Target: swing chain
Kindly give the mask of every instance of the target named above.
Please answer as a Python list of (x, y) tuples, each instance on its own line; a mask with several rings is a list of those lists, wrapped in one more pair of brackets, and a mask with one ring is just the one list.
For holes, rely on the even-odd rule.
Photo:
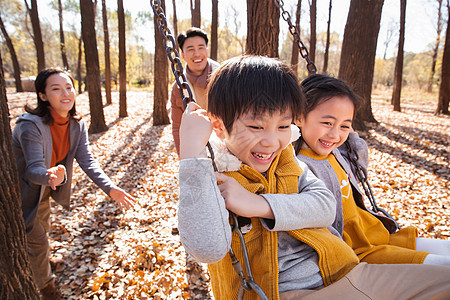
[(183, 67), (177, 48), (175, 40), (170, 30), (167, 25), (167, 21), (162, 8), (160, 0), (151, 0), (151, 4), (159, 31), (163, 39), (166, 52), (171, 64), (172, 71), (174, 75), (179, 88), (184, 107), (191, 101), (195, 101), (193, 95), (192, 91), (185, 76)]
[(345, 143), (348, 153), (348, 157), (352, 166), (353, 166), (357, 178), (361, 184), (367, 197), (370, 202), (372, 206), (372, 210), (376, 213), (380, 213), (380, 212), (390, 219), (394, 222), (397, 229), (401, 229), (401, 227), (393, 217), (385, 210), (379, 207), (376, 202), (372, 189), (371, 185), (367, 179), (367, 175), (366, 172), (358, 162), (359, 158), (358, 153), (354, 152), (348, 140), (346, 140)]
[(284, 9), (284, 1), (282, 0), (274, 0), (276, 6), (282, 11), (281, 14), (282, 18), (288, 23), (289, 29), (289, 30), (295, 41), (299, 49), (299, 52), (303, 59), (306, 61), (307, 65), (307, 69), (309, 73), (310, 74), (314, 74), (317, 72), (317, 68), (314, 63), (309, 57), (309, 53), (307, 48), (305, 46), (301, 40), (300, 35), (298, 29), (295, 25), (292, 24), (290, 13)]
[[(171, 63), (172, 71), (178, 84), (184, 107), (185, 108), (190, 101), (195, 101), (192, 95), (192, 91), (186, 78), (183, 70), (183, 66), (179, 56), (174, 38), (167, 25), (167, 21), (162, 8), (160, 0), (151, 0), (150, 3), (152, 7), (160, 33), (163, 38), (167, 55)], [(243, 235), (240, 229), (236, 215), (234, 213), (230, 212), (234, 222), (232, 230), (238, 234), (242, 247), (242, 252), (244, 259), (244, 263), (248, 278), (245, 277), (242, 266), (236, 257), (231, 247), (229, 253), (233, 267), (240, 278), (241, 284), (238, 293), (238, 299), (243, 299), (245, 291), (254, 290), (261, 300), (269, 300), (263, 291), (254, 280), (252, 274), (248, 254)], [(217, 172), (217, 167), (215, 162), (213, 149), (208, 141), (207, 145), (211, 158), (214, 170)], [(187, 91), (188, 96), (185, 95), (184, 91)]]

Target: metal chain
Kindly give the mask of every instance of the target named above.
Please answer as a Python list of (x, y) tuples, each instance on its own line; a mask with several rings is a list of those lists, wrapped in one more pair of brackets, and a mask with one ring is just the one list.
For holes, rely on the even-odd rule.
[[(178, 84), (184, 107), (185, 108), (190, 101), (195, 101), (190, 87), (185, 76), (182, 63), (179, 56), (174, 38), (170, 30), (167, 25), (167, 20), (163, 11), (160, 0), (152, 0), (150, 1), (159, 30), (163, 38), (167, 55), (171, 63), (172, 71)], [(241, 284), (238, 293), (238, 299), (243, 299), (245, 291), (253, 290), (263, 300), (269, 300), (261, 288), (254, 281), (251, 270), (247, 251), (244, 238), (239, 226), (236, 215), (230, 211), (230, 214), (233, 219), (232, 231), (237, 233), (241, 243), (242, 253), (244, 258), (244, 262), (247, 278), (244, 274), (242, 266), (236, 257), (233, 250), (230, 248), (229, 253), (233, 267), (240, 278)], [(214, 170), (218, 171), (214, 160), (214, 153), (209, 141), (207, 145), (211, 157)]]
[(170, 30), (167, 25), (167, 20), (164, 14), (161, 4), (160, 0), (155, 1), (150, 1), (159, 30), (163, 39), (166, 52), (171, 64), (172, 71), (174, 75), (179, 88), (180, 93), (183, 100), (184, 108), (191, 101), (195, 101), (193, 95), (192, 91), (185, 76), (183, 66), (177, 48), (175, 40)]
[(296, 26), (292, 24), (290, 13), (284, 9), (284, 1), (282, 0), (274, 0), (275, 4), (281, 11), (281, 15), (284, 20), (288, 23), (289, 29), (290, 32), (298, 46), (300, 54), (307, 64), (307, 69), (309, 73), (310, 74), (314, 74), (317, 72), (317, 68), (314, 63), (309, 57), (309, 53), (307, 48), (305, 46), (301, 40), (299, 32)]
[(359, 158), (358, 153), (354, 152), (348, 140), (346, 139), (345, 144), (347, 148), (349, 161), (357, 178), (361, 184), (367, 197), (370, 202), (372, 206), (372, 210), (376, 213), (380, 212), (393, 221), (398, 229), (401, 229), (401, 227), (391, 215), (386, 211), (378, 206), (375, 199), (370, 183), (368, 182), (366, 173), (358, 162)]

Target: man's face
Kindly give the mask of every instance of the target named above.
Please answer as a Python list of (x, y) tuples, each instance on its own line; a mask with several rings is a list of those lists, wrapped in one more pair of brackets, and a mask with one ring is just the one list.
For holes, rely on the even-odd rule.
[(208, 49), (207, 51), (206, 41), (202, 37), (198, 36), (193, 36), (195, 37), (190, 37), (185, 40), (182, 51), (181, 56), (185, 60), (190, 71), (195, 74), (198, 75), (202, 74), (207, 65)]

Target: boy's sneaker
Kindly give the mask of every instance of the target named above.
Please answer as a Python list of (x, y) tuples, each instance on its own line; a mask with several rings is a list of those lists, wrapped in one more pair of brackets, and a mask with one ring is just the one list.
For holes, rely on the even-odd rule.
[(43, 300), (64, 300), (64, 298), (55, 285), (54, 282), (52, 282), (47, 285), (47, 286), (40, 290), (41, 298)]

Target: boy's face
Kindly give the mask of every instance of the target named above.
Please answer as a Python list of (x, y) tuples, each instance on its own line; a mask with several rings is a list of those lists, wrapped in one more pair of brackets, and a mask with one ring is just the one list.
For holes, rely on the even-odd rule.
[(206, 68), (207, 62), (208, 53), (205, 39), (199, 36), (194, 36), (186, 39), (183, 45), (181, 56), (186, 62), (190, 71), (197, 75), (202, 74), (204, 69)]
[(255, 116), (251, 113), (247, 113), (242, 115), (234, 122), (232, 130), (229, 134), (220, 119), (213, 119), (213, 125), (217, 136), (223, 139), (229, 151), (246, 164), (261, 173), (266, 172), (277, 155), (289, 144), (291, 135), (292, 112), (288, 110), (283, 112), (275, 112), (271, 114), (267, 112), (261, 115)]
[(301, 129), (302, 136), (305, 142), (316, 154), (324, 156), (330, 154), (332, 150), (343, 144), (352, 130), (352, 122), (354, 110), (354, 104), (348, 97), (337, 96), (320, 104), (308, 113), (306, 117), (301, 117), (297, 124)]

